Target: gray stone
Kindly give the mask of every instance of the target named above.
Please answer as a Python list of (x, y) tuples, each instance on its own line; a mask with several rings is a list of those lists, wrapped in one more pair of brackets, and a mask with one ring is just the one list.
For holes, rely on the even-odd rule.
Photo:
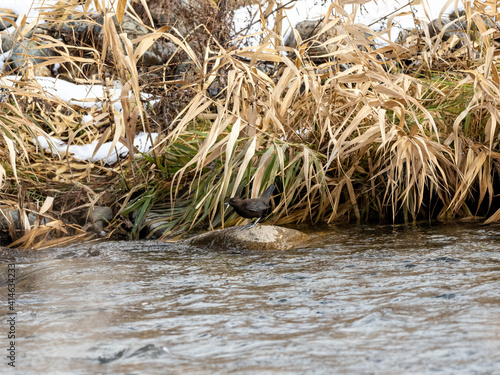
[(2, 33), (1, 35), (0, 33), (0, 53), (4, 53), (11, 50), (14, 44), (14, 39), (11, 35), (6, 33)]
[(18, 16), (10, 9), (2, 8), (0, 8), (0, 31), (2, 31), (12, 26), (16, 21)]
[[(141, 228), (147, 228), (148, 238), (153, 239), (157, 239), (161, 237), (165, 231), (165, 227), (171, 222), (167, 219), (168, 215), (163, 212), (155, 212), (151, 211), (146, 213), (146, 215), (143, 219)], [(131, 220), (135, 221), (140, 210), (136, 210), (131, 213)]]
[(120, 25), (116, 19), (115, 21), (115, 25), (117, 28), (121, 27), (122, 31), (128, 35), (129, 39), (133, 39), (139, 36), (146, 35), (148, 32), (147, 28), (133, 19), (133, 18), (126, 14), (125, 14)]
[(104, 229), (107, 225), (108, 222), (112, 220), (114, 216), (111, 208), (104, 206), (95, 206), (92, 212), (92, 219), (93, 225), (89, 225), (88, 227), (94, 229), (92, 230), (102, 237), (106, 235)]
[(466, 32), (466, 23), (464, 20), (460, 21), (450, 24), (448, 20), (443, 20), (435, 19), (429, 23), (429, 33), (431, 38), (432, 38), (438, 35), (444, 30), (442, 37), (442, 41), (446, 41), (450, 39), (455, 35), (459, 40), (455, 47), (455, 48), (459, 48), (463, 46), (464, 41), (467, 36)]
[[(296, 31), (299, 35), (302, 42), (306, 41), (314, 36), (321, 30), (322, 22), (315, 20), (303, 20), (305, 21), (298, 22), (295, 26)], [(293, 48), (297, 48), (298, 43), (296, 38), (293, 32), (290, 32), (285, 41), (285, 46)], [(324, 55), (329, 53), (329, 49), (325, 46), (320, 47), (312, 47), (309, 51), (310, 55)], [(331, 38), (335, 36), (337, 30), (333, 29), (334, 30), (329, 30), (323, 35), (327, 38)]]
[(298, 247), (308, 240), (309, 236), (302, 232), (292, 229), (271, 225), (258, 225), (254, 227), (241, 230), (241, 227), (232, 227), (213, 231), (201, 234), (185, 241), (187, 245), (207, 248), (220, 249), (273, 250), (286, 250)]
[(72, 43), (75, 38), (82, 41), (92, 37), (100, 35), (102, 31), (103, 17), (98, 14), (87, 19), (81, 17), (69, 16), (64, 23), (52, 26), (52, 32), (59, 33), (61, 38), (67, 43)]
[[(8, 229), (9, 225), (9, 222), (11, 222), (16, 230), (21, 230), (22, 228), (20, 217), (18, 208), (14, 210), (6, 209), (0, 209), (0, 229)], [(37, 219), (38, 215), (32, 212), (27, 212), (28, 220), (31, 227), (34, 225)], [(40, 225), (44, 225), (50, 221), (46, 218), (40, 218)]]
[[(97, 45), (102, 45), (103, 39), (102, 26), (103, 22), (103, 18), (99, 16), (93, 18), (91, 23), (85, 19), (70, 17), (58, 30), (61, 36), (66, 43), (73, 44), (75, 39), (82, 41), (91, 41), (95, 40)], [(174, 43), (168, 41), (162, 38), (158, 38), (147, 51), (143, 54), (139, 60), (139, 64), (146, 67), (158, 65), (161, 65), (170, 59), (177, 49)], [(140, 23), (128, 15), (125, 15), (121, 23), (114, 19), (115, 25), (118, 32), (127, 34), (128, 39), (132, 40), (145, 35), (150, 34), (149, 30)]]
[(161, 65), (167, 62), (170, 57), (174, 54), (176, 50), (176, 46), (172, 43), (168, 42), (164, 40), (158, 39), (153, 44), (141, 57), (139, 60), (139, 65), (148, 67), (150, 66)]
[[(158, 26), (167, 26), (174, 27), (178, 33), (185, 37), (191, 34), (202, 22), (200, 22), (199, 15), (205, 15), (206, 8), (207, 4), (207, 0), (177, 0), (173, 1), (155, 0), (148, 0), (149, 11), (155, 25)], [(145, 11), (140, 0), (131, 5), (140, 14), (145, 14)], [(149, 19), (145, 22), (149, 25)]]
[(26, 65), (30, 60), (33, 65), (42, 63), (47, 61), (51, 57), (55, 55), (54, 49), (48, 48), (43, 48), (44, 43), (41, 43), (32, 39), (26, 39), (21, 42), (14, 45), (12, 52), (9, 58), (8, 63), (11, 70), (19, 68)]
[[(317, 35), (323, 26), (323, 20), (305, 20), (296, 24), (295, 29), (299, 35), (302, 43), (308, 41), (308, 47), (307, 52), (310, 57), (314, 59), (324, 59), (324, 55), (330, 54), (346, 46), (351, 42), (358, 46), (359, 50), (365, 50), (373, 48), (373, 42), (369, 39), (373, 36), (367, 32), (366, 26), (358, 24), (331, 27), (320, 35)], [(285, 41), (285, 46), (293, 48), (297, 48), (297, 40), (293, 32), (290, 32)], [(344, 35), (345, 39), (337, 38), (335, 42), (326, 43), (328, 40)], [(346, 39), (349, 38), (349, 43)]]
[[(456, 16), (453, 12), (450, 16), (450, 19), (444, 18), (440, 20), (436, 19), (430, 22), (428, 26), (429, 33), (431, 38), (441, 34), (443, 32), (442, 38), (443, 42), (448, 40), (455, 36), (459, 39), (458, 43), (453, 47), (457, 49), (465, 45), (466, 38), (468, 37), (467, 32), (467, 21), (464, 19), (457, 20)], [(500, 25), (493, 23), (488, 17), (481, 16), (482, 21), (487, 28), (498, 28)], [(470, 30), (476, 32), (478, 28), (475, 23), (471, 23)]]
[[(175, 52), (177, 48), (174, 44), (159, 37), (153, 44), (142, 56), (139, 60), (139, 64), (145, 66), (151, 66), (160, 65), (166, 62)], [(128, 38), (132, 40), (150, 33), (149, 30), (128, 15), (125, 15), (121, 24), (116, 26), (121, 29), (123, 33), (126, 33)]]
[(173, 79), (179, 81), (191, 82), (195, 79), (196, 73), (195, 65), (191, 60), (187, 60), (178, 64), (177, 65), (175, 69)]
[(92, 220), (95, 222), (99, 221), (103, 221), (108, 222), (112, 220), (114, 216), (111, 208), (104, 206), (95, 206), (92, 213)]
[(155, 221), (150, 221), (146, 220), (146, 223), (148, 227), (148, 231), (149, 233), (148, 238), (154, 239), (158, 239), (159, 238), (163, 235), (164, 231), (162, 227), (165, 227), (171, 222), (165, 219), (161, 220), (156, 219)]

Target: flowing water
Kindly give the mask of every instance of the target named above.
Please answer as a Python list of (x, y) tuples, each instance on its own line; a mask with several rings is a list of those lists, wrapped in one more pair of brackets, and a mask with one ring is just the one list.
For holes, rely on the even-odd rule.
[(0, 311), (5, 312), (0, 339), (3, 354), (0, 373), (9, 373), (7, 330), (8, 263), (15, 265), (15, 356), (16, 374), (404, 374), (500, 374), (500, 226), (447, 225), (430, 227), (357, 226), (345, 228), (333, 227), (328, 231), (315, 234), (315, 239), (304, 248), (284, 252), (203, 250), (172, 243), (145, 241), (92, 244), (33, 252), (13, 250), (0, 252)]

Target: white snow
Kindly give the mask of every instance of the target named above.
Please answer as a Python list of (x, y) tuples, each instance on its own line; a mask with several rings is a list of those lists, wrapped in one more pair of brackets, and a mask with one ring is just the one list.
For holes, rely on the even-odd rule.
[[(54, 137), (49, 137), (49, 139), (43, 136), (38, 136), (33, 142), (40, 145), (45, 151), (51, 151), (55, 155), (67, 152), (71, 154), (77, 159), (95, 161), (101, 160), (108, 164), (113, 164), (120, 158), (127, 156), (129, 152), (129, 150), (126, 146), (119, 142), (116, 145), (114, 149), (111, 150), (112, 142), (104, 142), (99, 149), (95, 152), (98, 142), (97, 140), (85, 145), (68, 145), (59, 139)], [(147, 133), (141, 132), (135, 138), (133, 143), (140, 153), (146, 153), (150, 151), (159, 133), (151, 133), (151, 136)]]
[[(61, 99), (69, 104), (83, 108), (102, 108), (104, 100), (110, 100), (113, 104), (114, 109), (119, 113), (122, 109), (120, 98), (122, 88), (118, 81), (111, 87), (105, 87), (99, 84), (89, 85), (77, 85), (63, 80), (50, 77), (34, 77), (35, 81), (41, 86), (41, 91), (49, 97)], [(108, 164), (112, 164), (122, 157), (128, 155), (129, 149), (119, 142), (113, 150), (111, 150), (112, 142), (106, 142), (95, 152), (98, 141), (94, 141), (86, 145), (68, 145), (59, 139), (50, 136), (48, 141), (44, 136), (40, 136), (33, 142), (39, 144), (43, 149), (58, 154), (62, 152), (68, 152), (78, 159), (94, 161), (101, 160)], [(47, 10), (59, 1), (57, 0), (0, 0), (0, 8), (10, 9), (19, 16), (16, 22), (18, 27), (26, 16), (25, 23), (38, 22), (43, 22), (39, 17), (40, 11)], [(134, 145), (142, 154), (150, 151), (158, 135), (157, 133), (139, 133), (134, 140)], [(4, 88), (13, 87), (21, 78), (17, 76), (5, 76), (0, 79), (0, 85)], [(118, 0), (100, 0), (101, 4), (109, 8), (116, 4)], [(141, 93), (142, 98), (151, 104), (155, 102), (149, 94)], [(9, 52), (0, 54), (0, 70), (4, 62)], [(94, 120), (93, 115), (84, 115), (82, 119), (84, 123)], [(15, 27), (10, 27), (3, 32), (10, 33), (15, 32)], [(53, 67), (57, 71), (59, 63)]]
[[(0, 8), (8, 9), (12, 10), (15, 14), (20, 15), (26, 15), (26, 22), (29, 23), (37, 19), (40, 13), (41, 12), (48, 11), (60, 0), (0, 0)], [(119, 0), (98, 0), (98, 3), (102, 6), (104, 6), (109, 9), (115, 7)], [(89, 11), (95, 10), (93, 2), (89, 8)], [(83, 11), (83, 7), (79, 6), (80, 7), (76, 9)], [(17, 21), (20, 22), (20, 19)]]
[[(107, 88), (101, 85), (77, 85), (63, 80), (50, 77), (37, 77), (33, 78), (40, 84), (43, 93), (49, 97), (58, 98), (72, 105), (78, 106), (82, 108), (102, 108), (103, 101), (108, 97), (113, 103), (113, 107), (116, 111), (115, 115), (122, 111), (122, 105), (120, 100), (121, 86), (118, 82), (115, 87)], [(123, 144), (118, 143), (115, 150), (110, 151), (112, 142), (104, 143), (94, 156), (94, 152), (98, 141), (94, 141), (90, 144), (84, 145), (72, 145), (68, 146), (58, 138), (50, 137), (50, 144), (43, 135), (37, 138), (42, 148), (46, 150), (51, 150), (57, 154), (58, 153), (67, 151), (77, 159), (94, 161), (103, 160), (108, 164), (112, 164), (117, 161), (119, 157), (123, 157), (127, 155), (129, 151)], [(145, 153), (149, 151), (157, 136), (157, 132), (151, 134), (152, 139), (148, 137), (147, 133), (140, 133), (135, 137), (134, 144), (140, 152)], [(4, 87), (11, 87), (21, 79), (17, 76), (5, 76), (0, 79), (0, 85)], [(82, 119), (84, 123), (94, 120), (92, 115), (84, 115)], [(152, 103), (155, 101), (151, 99), (151, 94), (141, 93), (142, 97)]]
[[(118, 111), (122, 111), (122, 106), (120, 98), (122, 88), (120, 82), (116, 81), (110, 88), (99, 84), (90, 85), (86, 84), (78, 85), (58, 78), (37, 76), (35, 79), (40, 85), (43, 93), (49, 97), (61, 99), (71, 105), (75, 105), (84, 108), (102, 108), (104, 100), (109, 100), (113, 103), (113, 107)], [(21, 77), (12, 75), (0, 77), (0, 85), (7, 87), (11, 87), (15, 84), (20, 81)], [(152, 95), (145, 93), (141, 93), (142, 99), (149, 102), (150, 104), (154, 104), (155, 100), (152, 100)]]

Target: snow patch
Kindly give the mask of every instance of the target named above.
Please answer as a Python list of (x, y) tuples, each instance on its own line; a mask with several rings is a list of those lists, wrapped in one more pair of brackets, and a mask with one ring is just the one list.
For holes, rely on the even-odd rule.
[[(34, 80), (39, 83), (44, 93), (53, 98), (60, 99), (71, 105), (75, 105), (84, 108), (91, 108), (95, 107), (102, 108), (104, 100), (109, 100), (113, 103), (113, 107), (118, 111), (122, 111), (122, 106), (120, 98), (122, 88), (120, 82), (114, 82), (114, 86), (105, 86), (98, 84), (89, 85), (87, 84), (78, 85), (64, 80), (50, 77), (35, 76)], [(7, 87), (11, 87), (20, 81), (21, 77), (12, 75), (0, 77), (0, 84)], [(152, 94), (141, 93), (141, 99), (148, 102), (153, 105), (157, 100), (153, 100)]]
[[(103, 143), (96, 153), (98, 141), (94, 141), (89, 144), (83, 145), (68, 145), (58, 138), (39, 136), (33, 140), (34, 145), (39, 144), (45, 151), (50, 152), (54, 155), (67, 152), (77, 159), (95, 162), (101, 160), (106, 164), (112, 164), (129, 154), (129, 149), (119, 141), (116, 145), (114, 149), (111, 150), (112, 142)], [(152, 148), (154, 143), (158, 137), (158, 133), (149, 133), (140, 132), (135, 138), (133, 144), (140, 153), (148, 153)]]

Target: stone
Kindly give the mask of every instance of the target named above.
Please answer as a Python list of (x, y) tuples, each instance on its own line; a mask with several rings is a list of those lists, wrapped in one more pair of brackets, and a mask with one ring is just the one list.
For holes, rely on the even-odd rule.
[(227, 228), (213, 231), (202, 234), (186, 240), (186, 245), (205, 248), (231, 250), (289, 250), (300, 246), (309, 239), (308, 235), (302, 232), (292, 229), (273, 225), (260, 225), (242, 230), (240, 226)]
[(92, 220), (93, 224), (92, 229), (102, 237), (106, 236), (104, 230), (108, 222), (112, 220), (114, 216), (111, 208), (104, 206), (95, 206), (92, 212)]
[[(207, 4), (207, 0), (178, 0), (174, 1), (156, 0), (148, 0), (148, 5), (151, 16), (156, 27), (167, 26), (173, 27), (184, 37), (188, 37), (198, 25), (205, 23), (199, 19), (199, 15), (205, 15), (209, 17), (212, 15), (206, 13)], [(149, 25), (149, 17), (146, 17), (146, 12), (141, 1), (134, 1), (131, 5), (142, 18), (145, 23)], [(208, 3), (208, 8), (216, 11), (212, 4)]]
[(454, 24), (450, 25), (448, 20), (444, 20), (435, 19), (429, 23), (429, 34), (431, 38), (432, 38), (440, 34), (443, 29), (445, 30), (442, 37), (442, 41), (446, 41), (450, 39), (455, 35), (459, 40), (455, 47), (455, 48), (459, 48), (463, 46), (463, 42), (467, 36), (465, 32), (466, 28), (466, 24), (464, 20), (460, 21), (456, 21)]
[(37, 66), (33, 68), (34, 76), (39, 77), (50, 77), (52, 76), (52, 72), (50, 68), (46, 66)]
[(47, 61), (50, 57), (55, 56), (54, 50), (50, 48), (43, 48), (44, 43), (39, 42), (34, 40), (26, 39), (21, 42), (14, 45), (12, 52), (9, 58), (8, 63), (10, 69), (12, 70), (20, 68), (27, 65), (29, 61), (33, 65), (39, 64)]
[[(373, 48), (373, 43), (370, 39), (372, 35), (366, 31), (370, 30), (365, 26), (359, 24), (339, 26), (333, 26), (318, 36), (323, 26), (323, 21), (317, 20), (305, 20), (296, 24), (295, 29), (299, 35), (302, 43), (308, 42), (307, 54), (314, 59), (325, 59), (323, 56), (337, 51), (342, 48), (349, 48), (351, 43), (346, 41), (348, 37), (360, 50)], [(290, 32), (285, 40), (285, 46), (293, 48), (297, 48), (297, 41), (293, 32)], [(332, 38), (336, 38), (335, 42), (325, 43)], [(346, 38), (337, 38), (343, 36), (344, 34)]]
[(0, 8), (0, 31), (2, 31), (10, 27), (15, 24), (16, 21), (18, 16), (15, 14), (13, 10), (4, 8)]
[(1, 33), (0, 36), (0, 53), (4, 53), (9, 51), (13, 48), (14, 42), (14, 38), (9, 34), (5, 33)]
[[(313, 37), (319, 32), (321, 28), (322, 22), (315, 20), (305, 20), (300, 22), (295, 25), (295, 30), (299, 35), (302, 43), (308, 40)], [(329, 49), (325, 46), (321, 47), (312, 47), (309, 51), (310, 55), (314, 56), (319, 55), (324, 55), (329, 53)], [(293, 48), (297, 48), (298, 43), (296, 38), (293, 32), (288, 34), (288, 35), (285, 41), (285, 46)], [(336, 33), (336, 29), (331, 29), (322, 35), (321, 40), (334, 37)]]
[[(451, 13), (449, 19), (445, 18), (441, 19), (435, 19), (429, 23), (428, 28), (431, 39), (443, 32), (442, 39), (444, 41), (449, 41), (454, 35), (459, 39), (454, 48), (457, 49), (467, 44), (465, 43), (467, 36), (467, 21), (464, 19), (457, 19), (455, 14)], [(498, 29), (499, 25), (494, 23), (486, 17), (482, 16), (480, 17), (486, 28), (494, 28)], [(470, 26), (470, 30), (477, 32), (478, 28), (474, 22)]]
[[(65, 43), (74, 44), (76, 39), (89, 44), (94, 44), (99, 49), (103, 42), (103, 30), (102, 26), (104, 21), (102, 17), (97, 16), (92, 18), (93, 22), (80, 18), (70, 17), (58, 30)], [(170, 59), (177, 50), (176, 44), (159, 37), (144, 54), (139, 59), (139, 65), (146, 67), (161, 65)], [(149, 30), (130, 16), (126, 14), (120, 24), (116, 18), (114, 20), (118, 33), (125, 33), (130, 41), (145, 35), (150, 34)]]
[(92, 15), (87, 19), (82, 17), (70, 15), (63, 23), (51, 26), (51, 30), (54, 35), (61, 38), (67, 44), (74, 44), (75, 40), (92, 45), (92, 41), (102, 33), (103, 17), (99, 15)]
[[(164, 63), (176, 52), (177, 48), (173, 43), (160, 38), (158, 38), (147, 51), (143, 54), (139, 60), (139, 65), (146, 66), (151, 66), (160, 65)], [(149, 30), (128, 15), (125, 15), (121, 24), (117, 25), (118, 31), (121, 26), (122, 32), (127, 34), (128, 39), (132, 40), (150, 33)]]
[(167, 226), (170, 222), (171, 221), (165, 220), (159, 220), (155, 221), (149, 221), (151, 222), (146, 221), (146, 222), (148, 229), (148, 234), (149, 232), (148, 238), (153, 239), (158, 239), (162, 236), (164, 231), (162, 229)]
[[(2, 208), (0, 214), (0, 229), (9, 229), (9, 220), (13, 223), (15, 230), (21, 230), (22, 228), (20, 217), (18, 208), (14, 210), (10, 210), (7, 208)], [(31, 227), (33, 227), (38, 217), (38, 215), (32, 212), (27, 212), (28, 220)], [(40, 225), (44, 225), (48, 223), (50, 219), (44, 218), (40, 218)]]
[(114, 216), (113, 213), (112, 209), (106, 206), (95, 206), (92, 213), (92, 220), (95, 222), (100, 221), (104, 221), (108, 222), (112, 220)]
[[(151, 211), (147, 212), (142, 222), (143, 222), (142, 227), (147, 229), (147, 238), (153, 239), (157, 239), (161, 237), (164, 233), (165, 229), (170, 222), (167, 217), (163, 212), (160, 213)], [(135, 221), (140, 210), (136, 210), (131, 213), (131, 220)]]

